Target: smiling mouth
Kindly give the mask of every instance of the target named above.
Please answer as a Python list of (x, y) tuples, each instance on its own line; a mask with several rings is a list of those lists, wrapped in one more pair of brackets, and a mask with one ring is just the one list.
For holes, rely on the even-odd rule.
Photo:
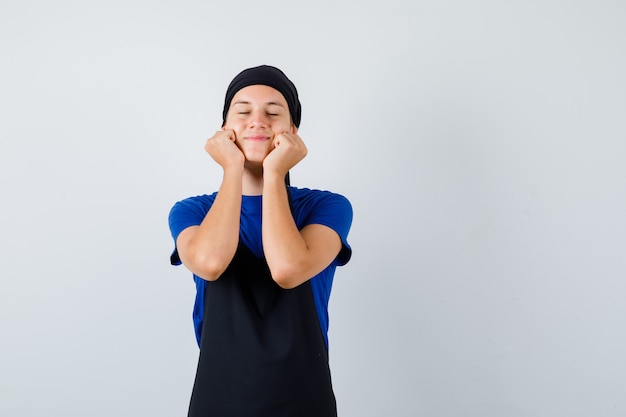
[(246, 136), (245, 139), (253, 141), (264, 141), (269, 140), (269, 136), (261, 135), (249, 135), (251, 136)]

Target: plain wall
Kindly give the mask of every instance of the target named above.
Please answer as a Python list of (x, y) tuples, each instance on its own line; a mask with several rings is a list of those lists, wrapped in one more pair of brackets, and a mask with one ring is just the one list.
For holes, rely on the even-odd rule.
[(239, 70), (261, 64), (278, 65), (297, 84), (303, 105), (301, 133), (310, 153), (291, 173), (293, 185), (337, 191), (352, 200), (355, 216), (349, 239), (355, 253), (350, 263), (337, 271), (330, 309), (330, 359), (341, 417), (419, 417), (618, 416), (626, 415), (626, 255), (626, 5), (620, 1), (446, 1), (322, 2), (100, 1), (1, 1), (0, 6), (0, 330), (0, 416), (185, 416), (198, 356), (191, 321), (194, 288), (190, 272), (168, 265), (173, 245), (166, 222), (170, 207), (181, 198), (216, 191), (222, 172), (203, 150), (205, 140), (219, 128), (225, 88)]

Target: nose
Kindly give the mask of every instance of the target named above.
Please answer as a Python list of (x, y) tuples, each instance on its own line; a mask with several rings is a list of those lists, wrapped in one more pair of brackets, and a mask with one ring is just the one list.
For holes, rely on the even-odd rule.
[(249, 127), (252, 128), (264, 128), (268, 126), (268, 119), (266, 115), (262, 112), (260, 111), (255, 111), (251, 113), (251, 116), (249, 120)]

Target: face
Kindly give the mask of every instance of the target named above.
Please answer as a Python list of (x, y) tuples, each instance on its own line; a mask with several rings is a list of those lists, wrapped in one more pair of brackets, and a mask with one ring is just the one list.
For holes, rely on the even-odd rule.
[(263, 85), (251, 85), (238, 91), (233, 98), (223, 128), (234, 130), (236, 137), (236, 143), (244, 154), (247, 163), (262, 164), (263, 160), (274, 148), (273, 142), (276, 135), (283, 132), (297, 133), (297, 128), (292, 124), (288, 106), (286, 100), (279, 91), (271, 87)]

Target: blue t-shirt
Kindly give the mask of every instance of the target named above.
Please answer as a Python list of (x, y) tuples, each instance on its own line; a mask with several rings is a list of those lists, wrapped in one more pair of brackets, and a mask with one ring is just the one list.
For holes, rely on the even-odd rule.
[[(310, 281), (320, 326), (327, 346), (328, 346), (328, 304), (336, 267), (345, 265), (351, 257), (351, 248), (346, 240), (352, 221), (352, 207), (348, 200), (341, 195), (327, 191), (315, 190), (304, 188), (289, 187), (292, 200), (292, 211), (298, 230), (310, 224), (320, 224), (331, 228), (341, 237), (342, 249), (333, 262)], [(171, 210), (169, 216), (169, 224), (174, 243), (183, 229), (201, 224), (212, 205), (217, 193), (188, 198), (176, 203)], [(261, 224), (262, 196), (243, 196), (240, 223), (240, 242), (250, 249), (259, 258), (264, 258), (262, 243)], [(200, 343), (202, 325), (204, 310), (204, 296), (206, 281), (195, 275), (193, 276), (196, 286), (196, 296), (193, 313), (193, 317), (196, 339)], [(181, 264), (176, 248), (171, 257), (171, 263), (176, 266)]]

